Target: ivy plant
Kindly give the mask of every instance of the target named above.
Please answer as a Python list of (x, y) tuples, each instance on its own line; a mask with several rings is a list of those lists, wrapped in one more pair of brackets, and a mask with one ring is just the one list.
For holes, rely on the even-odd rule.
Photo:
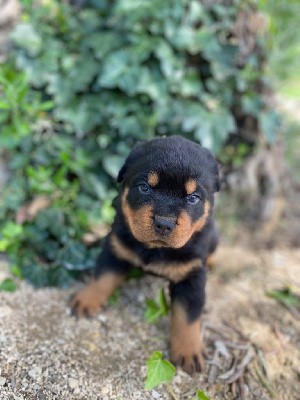
[[(110, 204), (117, 192), (115, 180), (120, 167), (136, 141), (150, 139), (158, 135), (180, 134), (201, 143), (219, 154), (232, 137), (238, 138), (238, 144), (255, 140), (259, 131), (265, 132), (266, 140), (272, 141), (278, 125), (276, 116), (268, 110), (260, 90), (265, 84), (263, 70), (264, 39), (258, 36), (252, 50), (240, 61), (241, 45), (235, 27), (240, 14), (253, 11), (255, 2), (246, 0), (211, 2), (192, 0), (159, 1), (97, 0), (86, 1), (81, 9), (57, 0), (27, 0), (22, 2), (23, 14), (12, 35), (13, 48), (9, 62), (0, 66), (0, 140), (1, 154), (8, 158), (11, 177), (0, 198), (0, 241), (13, 264), (19, 267), (23, 276), (36, 285), (67, 285), (84, 270), (91, 268), (101, 248), (99, 244), (115, 214)], [(4, 248), (7, 222), (21, 224), (22, 232), (15, 243)], [(19, 218), (26, 208), (30, 210), (41, 196), (47, 199), (44, 206), (27, 216)], [(245, 133), (249, 118), (254, 121), (253, 128)]]

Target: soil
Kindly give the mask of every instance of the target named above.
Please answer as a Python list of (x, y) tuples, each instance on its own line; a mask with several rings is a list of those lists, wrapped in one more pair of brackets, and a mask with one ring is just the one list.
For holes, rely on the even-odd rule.
[[(155, 398), (173, 399), (164, 383), (153, 391), (145, 391), (146, 363), (152, 352), (158, 350), (168, 357), (168, 317), (153, 325), (146, 322), (144, 316), (146, 298), (155, 298), (160, 287), (167, 285), (162, 279), (146, 276), (140, 279), (129, 281), (122, 287), (118, 304), (106, 306), (96, 320), (77, 320), (71, 316), (67, 304), (69, 297), (80, 285), (68, 290), (61, 290), (52, 288), (36, 289), (21, 281), (18, 290), (13, 293), (0, 292), (0, 399), (151, 399)], [(227, 384), (219, 376), (227, 373), (234, 361), (240, 363), (250, 349), (252, 357), (244, 372), (242, 385), (244, 398), (264, 400), (275, 398), (285, 400), (300, 400), (300, 322), (290, 311), (266, 296), (266, 291), (288, 285), (300, 288), (300, 249), (278, 249), (253, 251), (240, 245), (230, 245), (223, 243), (216, 254), (216, 264), (208, 273), (207, 301), (203, 319), (207, 358), (207, 367), (204, 373), (190, 376), (179, 369), (171, 384), (172, 389), (179, 399), (189, 399), (193, 397), (197, 388), (202, 389), (213, 399), (230, 399), (243, 398), (238, 389), (241, 383)], [(220, 343), (225, 347), (219, 356), (218, 366), (213, 373), (212, 360)], [(1, 281), (7, 274), (6, 264), (2, 263)], [(242, 350), (235, 348), (241, 346)]]

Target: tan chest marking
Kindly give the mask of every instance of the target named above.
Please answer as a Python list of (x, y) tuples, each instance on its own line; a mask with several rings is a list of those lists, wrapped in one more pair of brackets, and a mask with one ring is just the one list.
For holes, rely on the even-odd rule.
[(202, 266), (202, 262), (200, 258), (196, 258), (190, 261), (186, 262), (177, 262), (167, 263), (161, 262), (145, 264), (143, 262), (136, 253), (123, 244), (116, 235), (112, 234), (110, 239), (114, 254), (120, 259), (124, 260), (139, 268), (143, 269), (144, 271), (153, 273), (166, 278), (175, 283), (180, 281), (186, 277), (191, 271)]

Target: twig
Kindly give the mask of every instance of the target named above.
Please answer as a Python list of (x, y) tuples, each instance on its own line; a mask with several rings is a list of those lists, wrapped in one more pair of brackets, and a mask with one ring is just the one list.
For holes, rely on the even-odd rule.
[(228, 372), (226, 375), (226, 383), (230, 384), (238, 380), (244, 373), (245, 368), (246, 368), (251, 361), (253, 357), (253, 352), (252, 348), (250, 348), (240, 363), (236, 367), (236, 372), (235, 372), (228, 376)]
[(241, 400), (245, 400), (246, 398), (245, 387), (244, 382), (244, 378), (245, 377), (241, 376), (240, 377), (238, 380), (239, 389), (240, 397)]
[(260, 350), (262, 349), (257, 348), (256, 351), (258, 358), (259, 363), (261, 367), (263, 374), (268, 378), (269, 378), (269, 374), (266, 362), (262, 351)]
[(218, 376), (219, 379), (226, 380), (231, 376), (233, 375), (236, 369), (236, 364), (226, 372)]
[(275, 393), (268, 382), (266, 378), (263, 374), (259, 369), (257, 365), (253, 368), (255, 368), (255, 371), (261, 383), (265, 388), (268, 392), (271, 398), (275, 398)]
[(245, 368), (251, 361), (254, 356), (252, 347), (251, 349), (250, 347), (249, 349), (245, 355), (241, 362), (238, 366), (237, 369), (245, 369)]
[(246, 344), (239, 344), (228, 341), (224, 341), (224, 343), (227, 347), (238, 350), (248, 350), (250, 347), (250, 343)]
[(166, 383), (167, 388), (171, 396), (174, 400), (180, 400), (178, 396), (177, 396), (173, 390), (173, 389), (169, 383)]
[(227, 385), (228, 384), (231, 384), (239, 380), (239, 379), (244, 373), (244, 368), (239, 370), (238, 370), (230, 377), (226, 380)]
[(208, 381), (211, 385), (213, 383), (216, 381), (218, 369), (219, 353), (218, 348), (216, 348), (213, 356), (212, 363), (211, 367), (209, 372)]

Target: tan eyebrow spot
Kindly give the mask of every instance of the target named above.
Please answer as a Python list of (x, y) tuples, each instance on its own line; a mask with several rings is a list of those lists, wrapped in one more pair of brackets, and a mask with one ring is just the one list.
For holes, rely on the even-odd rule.
[(148, 175), (148, 183), (151, 187), (155, 187), (157, 185), (159, 181), (159, 177), (157, 173), (155, 172), (150, 172)]
[(196, 180), (192, 179), (190, 179), (186, 181), (185, 186), (186, 191), (188, 195), (189, 195), (196, 191), (197, 187), (197, 183)]

